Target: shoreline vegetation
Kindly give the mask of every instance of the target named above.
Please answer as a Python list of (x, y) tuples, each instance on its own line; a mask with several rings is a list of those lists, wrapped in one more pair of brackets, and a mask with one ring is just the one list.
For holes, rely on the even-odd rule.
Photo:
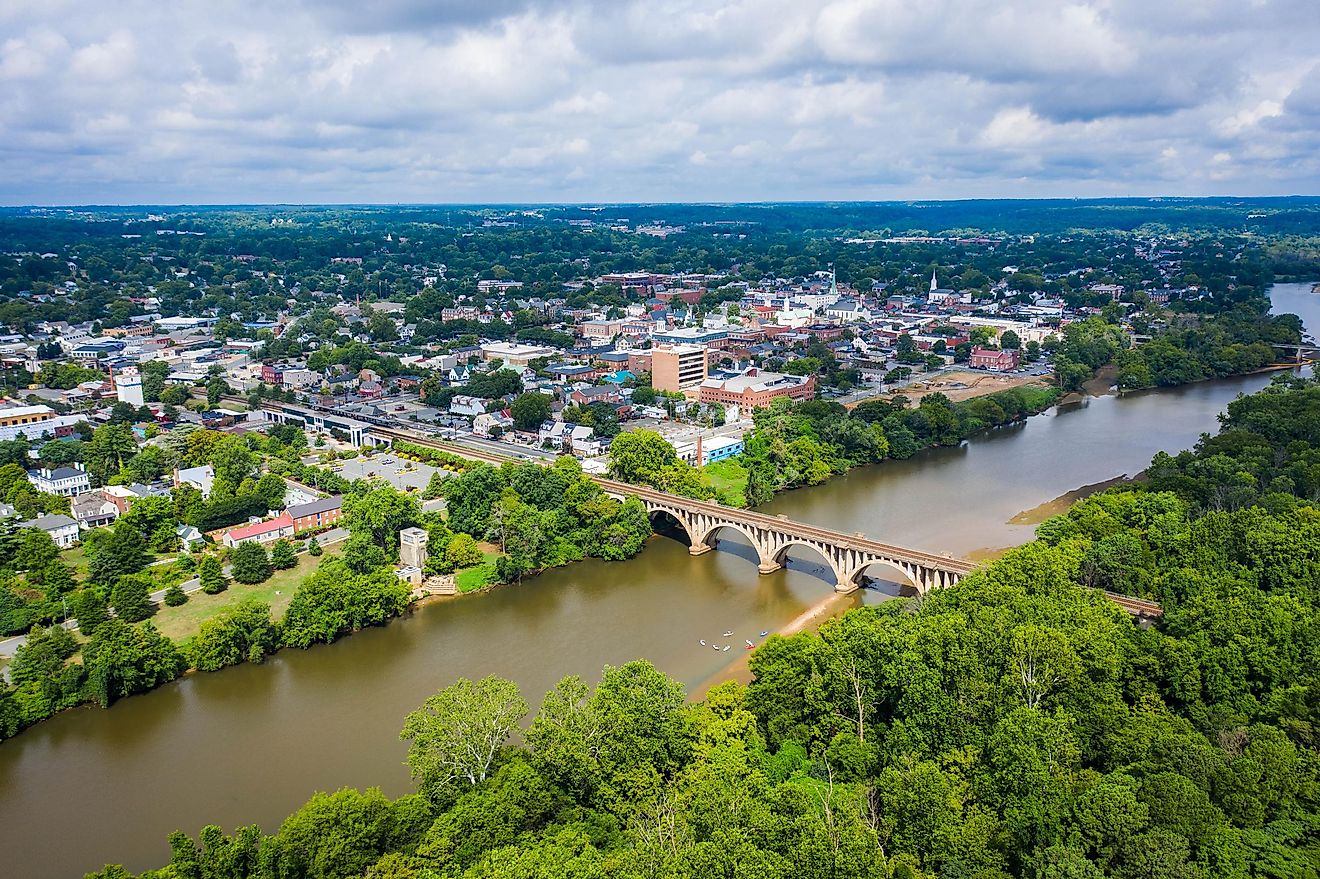
[[(771, 637), (748, 657), (748, 684), (724, 681), (691, 702), (680, 685), (643, 661), (605, 669), (596, 688), (572, 676), (551, 689), (534, 716), (514, 683), (495, 677), (455, 683), (432, 696), (402, 724), (416, 791), (391, 801), (375, 789), (318, 793), (270, 835), (255, 827), (170, 834), (171, 863), (136, 879), (219, 875), (221, 865), (243, 864), (253, 879), (372, 876), (504, 879), (535, 875), (608, 876), (983, 876), (1174, 877), (1311, 876), (1320, 868), (1320, 640), (1320, 446), (1315, 436), (1320, 380), (1282, 376), (1263, 391), (1232, 401), (1218, 433), (1177, 455), (1156, 454), (1143, 481), (1109, 488), (1044, 521), (1033, 540), (944, 589), (910, 600), (850, 609), (814, 630)], [(1099, 589), (1160, 601), (1164, 616), (1145, 626), (1105, 599)], [(487, 744), (476, 761), (462, 756), (475, 729)], [(111, 865), (88, 879), (133, 879)], [(815, 607), (785, 627), (809, 629)]]

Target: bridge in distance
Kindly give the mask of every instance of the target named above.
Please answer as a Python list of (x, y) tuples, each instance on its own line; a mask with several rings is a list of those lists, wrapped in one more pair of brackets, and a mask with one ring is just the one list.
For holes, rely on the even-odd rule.
[[(761, 574), (780, 570), (793, 547), (805, 547), (821, 556), (833, 572), (836, 592), (850, 593), (861, 587), (865, 573), (872, 565), (883, 565), (920, 592), (952, 585), (975, 568), (975, 563), (946, 554), (939, 554), (874, 540), (857, 531), (850, 534), (755, 511), (687, 498), (594, 475), (593, 480), (616, 499), (635, 495), (653, 518), (670, 518), (688, 538), (693, 556), (710, 551), (720, 532), (728, 528), (742, 534), (757, 552)], [(385, 444), (400, 440), (498, 466), (515, 458), (455, 443), (443, 442), (408, 428), (374, 423), (362, 426), (362, 433)], [(1157, 603), (1105, 592), (1106, 596), (1126, 611), (1140, 617), (1158, 617), (1163, 611)], [(326, 415), (286, 404), (267, 403), (262, 407), (278, 420), (291, 420), (299, 409), (322, 421)]]

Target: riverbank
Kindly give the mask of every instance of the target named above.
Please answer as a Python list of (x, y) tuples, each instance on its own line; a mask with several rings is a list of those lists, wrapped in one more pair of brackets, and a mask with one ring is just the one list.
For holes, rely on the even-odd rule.
[[(776, 636), (789, 637), (807, 631), (815, 631), (828, 622), (861, 605), (861, 591), (844, 594), (833, 592), (775, 631)], [(727, 681), (733, 680), (745, 685), (751, 683), (750, 659), (755, 650), (744, 650), (742, 654), (723, 669), (689, 690), (687, 698), (691, 701), (700, 701), (711, 688)]]

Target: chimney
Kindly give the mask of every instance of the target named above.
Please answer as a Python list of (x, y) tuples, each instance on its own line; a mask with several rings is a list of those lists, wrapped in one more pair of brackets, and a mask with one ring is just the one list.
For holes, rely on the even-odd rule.
[(701, 434), (698, 434), (696, 441), (695, 458), (696, 462), (695, 467), (700, 468), (704, 465), (703, 456), (703, 438)]

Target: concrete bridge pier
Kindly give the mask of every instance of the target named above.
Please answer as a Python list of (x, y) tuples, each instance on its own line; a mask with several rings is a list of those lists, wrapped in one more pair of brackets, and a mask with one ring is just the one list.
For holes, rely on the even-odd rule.
[(761, 574), (769, 574), (782, 569), (783, 565), (772, 559), (768, 560), (762, 559), (758, 565), (758, 572)]
[(691, 556), (699, 556), (704, 554), (713, 550), (714, 547), (706, 543), (694, 543), (689, 546), (689, 552)]

